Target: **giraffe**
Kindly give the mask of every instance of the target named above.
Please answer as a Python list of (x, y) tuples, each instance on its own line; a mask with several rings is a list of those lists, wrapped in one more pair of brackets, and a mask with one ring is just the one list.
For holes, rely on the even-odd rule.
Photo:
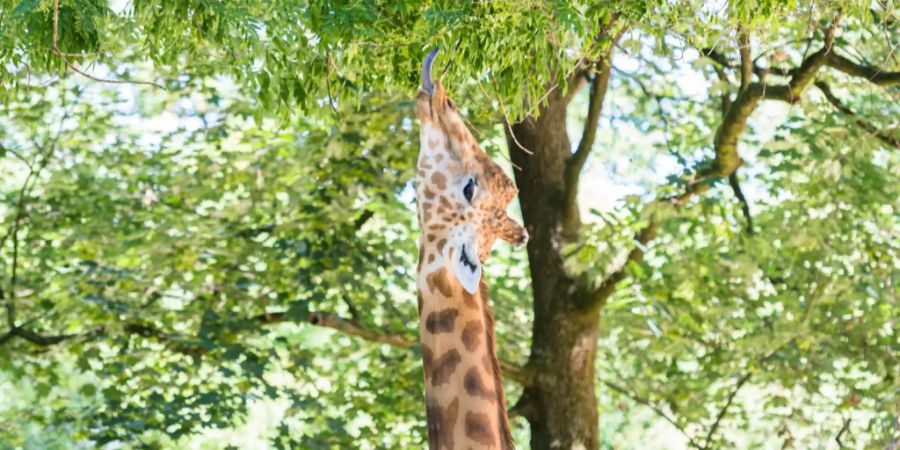
[(416, 98), (415, 113), (420, 122), (420, 151), (417, 165), (416, 188), (418, 220), (421, 230), (417, 279), (420, 338), (425, 378), (427, 429), (430, 450), (489, 449), (510, 450), (514, 449), (507, 416), (500, 369), (495, 350), (493, 315), (488, 302), (488, 291), (482, 275), (482, 266), (497, 238), (521, 246), (528, 241), (527, 231), (506, 214), (507, 206), (517, 193), (512, 180), (482, 150), (464, 124), (458, 108), (447, 95), (440, 80), (431, 80), (431, 65), (437, 52), (436, 48), (426, 57), (422, 68), (423, 86)]

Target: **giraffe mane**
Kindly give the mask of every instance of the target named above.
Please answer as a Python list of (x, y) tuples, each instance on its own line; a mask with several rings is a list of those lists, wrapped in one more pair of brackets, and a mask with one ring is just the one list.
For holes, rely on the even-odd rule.
[(489, 289), (483, 273), (480, 284), (480, 295), (483, 305), (485, 328), (487, 348), (491, 358), (495, 388), (498, 398), (498, 422), (501, 428), (502, 450), (515, 450), (507, 413), (505, 396), (503, 387), (501, 371), (498, 358), (495, 349), (495, 337), (493, 311), (489, 299)]

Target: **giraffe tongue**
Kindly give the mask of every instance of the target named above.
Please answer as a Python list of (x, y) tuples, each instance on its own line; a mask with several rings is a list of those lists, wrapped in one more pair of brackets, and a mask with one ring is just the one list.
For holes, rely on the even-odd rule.
[(432, 65), (435, 57), (438, 52), (438, 48), (436, 46), (426, 57), (423, 62), (422, 71), (422, 77), (423, 89), (427, 92), (429, 96), (433, 95), (434, 91), (434, 86), (431, 73), (432, 69)]
[(471, 294), (474, 294), (480, 281), (481, 267), (477, 259), (470, 256), (465, 244), (462, 244), (459, 258), (453, 262), (452, 267), (457, 278), (465, 290)]

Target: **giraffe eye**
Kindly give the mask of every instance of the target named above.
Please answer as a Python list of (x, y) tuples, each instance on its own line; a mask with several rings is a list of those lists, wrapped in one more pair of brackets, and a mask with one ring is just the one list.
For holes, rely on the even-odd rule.
[(448, 107), (452, 109), (455, 109), (455, 106), (452, 100), (448, 98), (446, 102)]
[(463, 189), (463, 193), (467, 201), (471, 204), (472, 199), (474, 195), (476, 186), (475, 179), (470, 177)]

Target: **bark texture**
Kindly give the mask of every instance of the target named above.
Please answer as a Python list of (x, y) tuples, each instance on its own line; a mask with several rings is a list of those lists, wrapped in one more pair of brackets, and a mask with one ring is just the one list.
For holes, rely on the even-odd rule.
[(524, 387), (523, 396), (516, 408), (529, 421), (532, 433), (531, 449), (598, 448), (598, 420), (594, 364), (599, 313), (583, 311), (578, 298), (581, 294), (575, 281), (565, 271), (559, 249), (565, 240), (565, 175), (567, 162), (572, 155), (570, 140), (565, 131), (567, 99), (558, 91), (550, 94), (537, 119), (527, 119), (507, 127), (507, 138), (512, 160), (523, 169), (515, 173), (525, 225), (531, 237), (527, 250), (530, 265), (534, 300), (534, 318), (531, 354), (527, 368), (531, 375), (529, 384)]

